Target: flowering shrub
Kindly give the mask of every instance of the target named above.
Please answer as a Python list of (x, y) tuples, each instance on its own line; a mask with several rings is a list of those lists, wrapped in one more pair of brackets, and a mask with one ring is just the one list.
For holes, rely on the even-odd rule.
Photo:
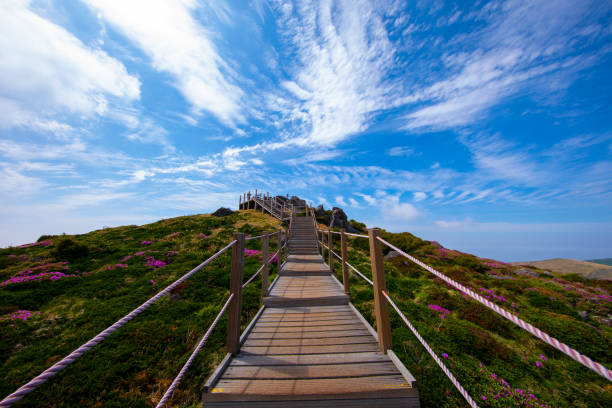
[(445, 319), (446, 316), (451, 313), (449, 310), (443, 308), (438, 305), (428, 305), (428, 307), (441, 313), (441, 319)]
[[(34, 281), (50, 280), (53, 281), (68, 277), (77, 277), (80, 275), (76, 274), (67, 274), (63, 272), (57, 271), (57, 269), (68, 270), (67, 262), (61, 262), (57, 263), (47, 263), (18, 272), (16, 276), (11, 277), (0, 284), (1, 286), (5, 286), (12, 284)], [(74, 272), (78, 273), (78, 271)]]
[(41, 242), (30, 243), (21, 245), (16, 248), (27, 248), (35, 246), (47, 246), (52, 244), (52, 242), (50, 241), (39, 241)]
[(36, 316), (40, 316), (40, 312), (32, 312), (28, 310), (17, 310), (17, 311), (0, 316), (0, 321), (11, 321), (20, 320), (24, 321), (32, 317)]
[(492, 372), (481, 363), (479, 373), (483, 379), (480, 383), (481, 387), (487, 390), (479, 397), (483, 401), (482, 406), (487, 407), (493, 407), (498, 408), (511, 406), (518, 407), (549, 408), (548, 404), (540, 400), (533, 394), (519, 388), (513, 388), (503, 378)]
[(157, 269), (167, 265), (167, 263), (163, 261), (159, 260), (157, 260), (153, 257), (146, 257), (145, 259), (147, 260), (146, 265), (147, 266), (151, 266), (154, 268), (152, 269)]
[(248, 257), (257, 256), (261, 254), (261, 251), (257, 250), (247, 249), (245, 249), (245, 255)]
[(141, 241), (140, 244), (143, 245), (148, 245), (152, 244), (152, 241), (150, 241), (144, 240), (146, 241)]

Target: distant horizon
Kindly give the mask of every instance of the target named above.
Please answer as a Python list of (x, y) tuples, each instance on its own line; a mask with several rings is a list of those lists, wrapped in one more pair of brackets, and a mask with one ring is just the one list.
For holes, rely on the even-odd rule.
[(23, 243), (42, 234), (89, 230), (101, 226), (141, 223), (188, 213), (210, 212), (221, 206), (236, 208), (239, 195), (250, 189), (295, 194), (317, 204), (342, 207), (351, 218), (397, 232), (406, 231), (448, 247), (503, 261), (563, 257), (582, 259), (612, 256), (612, 2), (559, 0), (490, 0), (452, 4), (436, 0), (328, 0), (277, 0), (160, 2), (107, 0), (8, 0), (0, 9), (0, 243)]

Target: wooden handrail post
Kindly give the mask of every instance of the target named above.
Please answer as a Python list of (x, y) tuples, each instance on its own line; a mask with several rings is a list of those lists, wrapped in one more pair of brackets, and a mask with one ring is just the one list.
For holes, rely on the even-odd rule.
[(332, 233), (331, 226), (328, 232), (328, 262), (330, 273), (334, 274), (333, 263), (332, 244)]
[(277, 273), (281, 274), (280, 273), (280, 271), (282, 256), (282, 236), (283, 232), (282, 229), (278, 229), (277, 242), (277, 248), (278, 253), (277, 262)]
[(262, 298), (267, 296), (268, 292), (268, 276), (269, 270), (268, 266), (269, 260), (269, 235), (265, 232), (262, 238), (262, 255), (263, 259), (262, 280)]
[(344, 227), (341, 231), (341, 245), (342, 267), (342, 273), (344, 290), (346, 294), (350, 294), (350, 280), (348, 268), (347, 263), (347, 246), (345, 230)]
[(244, 233), (235, 232), (232, 238), (237, 241), (232, 248), (231, 273), (230, 278), (230, 294), (235, 295), (228, 307), (228, 318), (227, 331), (226, 346), (228, 353), (237, 354), (240, 349), (240, 326), (242, 302), (242, 284), (244, 268)]
[(387, 350), (392, 346), (388, 304), (382, 293), (383, 290), (386, 291), (386, 286), (384, 272), (384, 267), (381, 243), (377, 238), (380, 233), (379, 229), (374, 228), (368, 230), (371, 262), (373, 286), (374, 286), (374, 295), (376, 322), (379, 347), (381, 352), (386, 354)]

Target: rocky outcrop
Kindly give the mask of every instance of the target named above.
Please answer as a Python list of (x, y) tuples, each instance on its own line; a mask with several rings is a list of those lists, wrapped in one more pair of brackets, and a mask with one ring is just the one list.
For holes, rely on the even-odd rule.
[(331, 216), (325, 216), (330, 218), (329, 219), (328, 225), (333, 228), (345, 229), (347, 232), (354, 233), (359, 233), (360, 231), (353, 227), (348, 220), (347, 216), (341, 208), (337, 207), (333, 207)]
[(212, 216), (220, 217), (224, 217), (233, 214), (234, 210), (233, 212), (231, 209), (223, 207), (221, 207), (213, 213), (212, 212)]

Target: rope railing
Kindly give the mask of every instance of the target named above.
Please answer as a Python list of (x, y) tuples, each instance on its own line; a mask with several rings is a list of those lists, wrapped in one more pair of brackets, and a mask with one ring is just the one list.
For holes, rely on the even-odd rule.
[[(372, 286), (373, 286), (373, 281), (368, 278), (359, 271), (349, 263), (345, 262), (348, 267), (350, 268), (361, 277), (365, 280)], [(321, 241), (317, 241), (320, 242), (322, 246), (329, 250), (332, 254), (342, 261), (342, 257), (332, 250), (326, 245)]]
[(417, 338), (419, 341), (446, 375), (472, 408), (478, 408), (478, 406), (468, 393), (445, 365), (442, 361), (428, 344), (422, 337), (390, 297), (385, 290), (382, 290), (382, 294)]
[(425, 269), (444, 281), (497, 313), (547, 343), (598, 374), (612, 382), (612, 371), (608, 369), (600, 363), (595, 362), (585, 355), (584, 355), (534, 326), (524, 321), (514, 314), (502, 308), (457, 282), (391, 244), (378, 236), (377, 239), (411, 261)]
[(158, 293), (138, 307), (82, 345), (57, 363), (50, 367), (8, 396), (3, 399), (0, 403), (0, 407), (8, 407), (22, 399), (27, 394), (35, 389), (67, 366), (73, 362), (83, 354), (101, 342), (112, 333), (131, 320), (158, 300), (180, 284), (219, 256), (238, 242), (235, 240), (209, 258)]
[[(358, 237), (363, 238), (368, 238), (368, 236), (367, 235), (359, 234), (354, 233), (344, 232), (345, 235), (350, 236)], [(331, 233), (339, 235), (341, 235), (344, 233), (337, 231), (333, 231), (332, 229)], [(328, 232), (329, 230), (318, 229), (318, 231), (323, 232)]]
[(175, 389), (180, 382), (183, 376), (192, 363), (193, 360), (199, 352), (214, 329), (219, 321), (221, 317), (234, 297), (232, 292), (211, 325), (196, 346), (194, 350), (170, 386), (156, 406), (156, 408), (162, 408), (172, 395)]

